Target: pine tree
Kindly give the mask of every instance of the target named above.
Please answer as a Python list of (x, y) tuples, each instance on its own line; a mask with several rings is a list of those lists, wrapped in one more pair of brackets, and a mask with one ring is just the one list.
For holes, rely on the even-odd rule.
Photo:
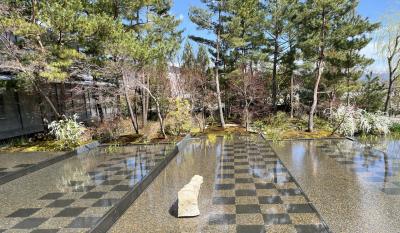
[(350, 21), (345, 18), (350, 14), (354, 14), (356, 17), (355, 9), (357, 6), (358, 2), (345, 0), (308, 0), (303, 3), (300, 28), (301, 32), (300, 41), (300, 46), (304, 55), (304, 59), (314, 63), (314, 83), (312, 104), (310, 108), (308, 124), (308, 130), (313, 132), (314, 126), (314, 115), (317, 107), (318, 99), (319, 86), (323, 77), (327, 62), (348, 50), (340, 46), (347, 41), (349, 37), (358, 37), (355, 35), (362, 35), (371, 27), (364, 27), (364, 30), (359, 30), (360, 26), (366, 23), (363, 21)]
[(214, 56), (214, 64), (215, 76), (214, 74), (216, 89), (217, 101), (221, 126), (225, 129), (225, 122), (222, 103), (221, 99), (220, 82), (220, 68), (222, 64), (221, 52), (222, 48), (221, 38), (223, 37), (224, 29), (223, 21), (224, 17), (224, 13), (226, 6), (226, 0), (201, 0), (206, 5), (207, 9), (195, 7), (190, 8), (189, 14), (191, 21), (197, 25), (199, 29), (211, 31), (215, 36), (215, 40), (209, 39), (203, 37), (199, 37), (191, 35), (190, 38), (196, 42), (201, 43), (210, 47), (211, 52)]
[(187, 41), (184, 47), (182, 58), (182, 67), (183, 69), (192, 70), (192, 72), (195, 68), (196, 64), (196, 59), (193, 52), (193, 49), (189, 41)]
[[(276, 112), (277, 108), (278, 82), (278, 70), (281, 63), (284, 55), (287, 50), (290, 49), (290, 41), (289, 35), (290, 31), (293, 26), (292, 22), (297, 13), (298, 8), (299, 4), (298, 0), (266, 0), (264, 5), (264, 9), (266, 13), (265, 24), (265, 33), (270, 46), (268, 48), (271, 55), (272, 65), (272, 99), (273, 111)], [(292, 43), (292, 49), (294, 48)]]

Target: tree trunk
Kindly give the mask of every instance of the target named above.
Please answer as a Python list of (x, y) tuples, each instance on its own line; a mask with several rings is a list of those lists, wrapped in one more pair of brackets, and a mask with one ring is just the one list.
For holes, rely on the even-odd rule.
[(215, 74), (216, 89), (217, 93), (217, 97), (219, 113), (220, 121), (222, 128), (225, 128), (224, 114), (223, 111), (221, 99), (220, 85), (219, 82), (219, 71), (220, 49), (220, 37), (221, 17), (221, 11), (219, 8), (218, 15), (219, 15), (218, 22), (219, 20), (218, 26), (216, 51), (217, 55), (216, 57)]
[(389, 83), (386, 99), (385, 101), (384, 112), (386, 112), (388, 115), (390, 111), (390, 105), (391, 95), (393, 87), (393, 84), (392, 77), (389, 77)]
[[(142, 127), (145, 127), (147, 124), (148, 110), (149, 98), (148, 94), (144, 88), (142, 88), (142, 123)], [(148, 77), (146, 78), (143, 72), (142, 76), (142, 80), (143, 84), (144, 85), (148, 86), (149, 84), (149, 79)]]
[(293, 104), (294, 90), (293, 91), (294, 87), (294, 79), (293, 74), (291, 74), (290, 81), (290, 117), (293, 118), (294, 116), (294, 108)]
[(246, 100), (245, 107), (245, 123), (246, 131), (249, 131), (249, 107), (247, 102)]
[(56, 116), (57, 119), (61, 119), (61, 116), (57, 109), (54, 105), (50, 98), (46, 95), (40, 87), (34, 83), (33, 84), (35, 88), (45, 100), (49, 105), (53, 112)]
[(310, 109), (308, 123), (308, 130), (309, 132), (313, 132), (314, 128), (314, 114), (317, 106), (318, 98), (318, 93), (319, 85), (324, 69), (324, 55), (325, 49), (324, 45), (325, 41), (325, 33), (326, 19), (325, 10), (324, 8), (322, 13), (323, 17), (323, 21), (321, 25), (321, 42), (322, 44), (319, 49), (319, 55), (316, 68), (316, 79), (313, 94), (313, 101)]
[(135, 114), (133, 110), (131, 102), (129, 98), (128, 91), (126, 84), (125, 76), (123, 74), (123, 77), (124, 93), (127, 105), (130, 115), (130, 119), (134, 130), (136, 134), (139, 134), (138, 124), (137, 123)]
[(32, 4), (31, 9), (32, 7), (31, 14), (31, 22), (34, 23), (35, 23), (36, 17), (36, 8), (37, 0), (31, 0), (31, 6)]
[(273, 108), (273, 112), (276, 113), (277, 109), (277, 71), (278, 55), (279, 49), (278, 40), (277, 36), (275, 36), (274, 41), (274, 49), (273, 64), (272, 83), (272, 96)]
[(318, 62), (317, 67), (316, 80), (313, 93), (313, 101), (309, 114), (308, 126), (308, 130), (309, 132), (313, 132), (314, 128), (314, 114), (317, 106), (318, 98), (318, 93), (319, 85), (322, 75), (324, 68), (324, 63), (322, 59), (321, 58)]
[(350, 106), (350, 72), (348, 68), (346, 68), (346, 72), (347, 84), (347, 90), (346, 103), (347, 107)]
[(167, 137), (164, 126), (164, 120), (161, 114), (161, 113), (158, 101), (156, 99), (155, 101), (156, 107), (158, 119), (159, 119), (160, 129), (161, 132), (164, 138), (168, 138)]

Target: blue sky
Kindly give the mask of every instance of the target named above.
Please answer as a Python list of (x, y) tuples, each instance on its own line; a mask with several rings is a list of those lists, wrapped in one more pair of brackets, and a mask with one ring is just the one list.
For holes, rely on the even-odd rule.
[[(400, 11), (400, 0), (361, 0), (358, 8), (358, 12), (362, 15), (369, 18), (373, 22), (379, 22), (383, 16), (389, 12)], [(200, 0), (174, 0), (174, 5), (171, 12), (183, 20), (180, 26), (181, 29), (184, 29), (184, 35), (185, 39), (189, 35), (200, 35), (204, 36), (208, 33), (204, 31), (198, 31), (193, 23), (191, 23), (188, 14), (190, 6), (203, 6)], [(372, 43), (364, 49), (363, 53), (370, 57), (376, 57), (375, 50)], [(376, 61), (374, 65), (370, 68), (380, 72), (384, 70), (384, 64), (382, 64), (382, 61)]]

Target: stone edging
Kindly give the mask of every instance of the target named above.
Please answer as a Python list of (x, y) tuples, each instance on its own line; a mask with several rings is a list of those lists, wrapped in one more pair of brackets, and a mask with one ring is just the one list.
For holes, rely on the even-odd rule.
[(56, 163), (72, 157), (79, 154), (87, 152), (92, 149), (100, 145), (98, 141), (94, 141), (84, 145), (80, 146), (71, 151), (67, 152), (63, 154), (40, 162), (36, 164), (32, 164), (31, 166), (24, 168), (1, 177), (0, 180), (0, 185), (2, 185), (16, 179), (34, 172)]
[(185, 146), (190, 138), (190, 135), (186, 135), (181, 141), (177, 143), (174, 149), (170, 154), (166, 156), (164, 160), (159, 163), (145, 178), (135, 185), (134, 185), (130, 191), (124, 195), (120, 201), (107, 212), (89, 232), (92, 233), (100, 233), (107, 232), (116, 222), (124, 213), (130, 206), (146, 189), (152, 182), (163, 170), (169, 163)]

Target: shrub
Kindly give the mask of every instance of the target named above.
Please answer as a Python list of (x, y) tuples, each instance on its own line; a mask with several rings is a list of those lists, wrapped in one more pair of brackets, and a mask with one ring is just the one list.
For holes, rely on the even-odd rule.
[(332, 120), (336, 125), (336, 131), (341, 134), (348, 136), (352, 136), (357, 133), (364, 134), (388, 134), (390, 131), (391, 122), (389, 117), (388, 117), (382, 112), (371, 113), (361, 109), (358, 109), (352, 106), (347, 107), (345, 106), (340, 106), (337, 110), (333, 112), (331, 116)]
[(400, 123), (396, 123), (392, 124), (392, 125), (390, 129), (391, 132), (393, 133), (400, 134)]
[(54, 136), (58, 142), (60, 149), (64, 150), (65, 149), (71, 149), (79, 145), (80, 140), (82, 135), (85, 131), (85, 128), (81, 122), (77, 122), (78, 116), (79, 115), (75, 114), (71, 117), (64, 117), (64, 119), (58, 121), (54, 121), (49, 124), (48, 127), (50, 131), (50, 134)]
[(173, 135), (177, 136), (182, 134), (180, 133), (183, 133), (190, 132), (191, 126), (191, 106), (188, 100), (183, 99), (179, 98), (175, 98), (175, 99), (170, 100), (171, 108), (172, 108), (168, 115), (167, 121), (166, 128), (167, 133)]
[(93, 128), (93, 138), (100, 141), (101, 142), (109, 142), (117, 139), (122, 134), (126, 127), (121, 123), (121, 119), (117, 118), (114, 119), (105, 121), (96, 127)]

